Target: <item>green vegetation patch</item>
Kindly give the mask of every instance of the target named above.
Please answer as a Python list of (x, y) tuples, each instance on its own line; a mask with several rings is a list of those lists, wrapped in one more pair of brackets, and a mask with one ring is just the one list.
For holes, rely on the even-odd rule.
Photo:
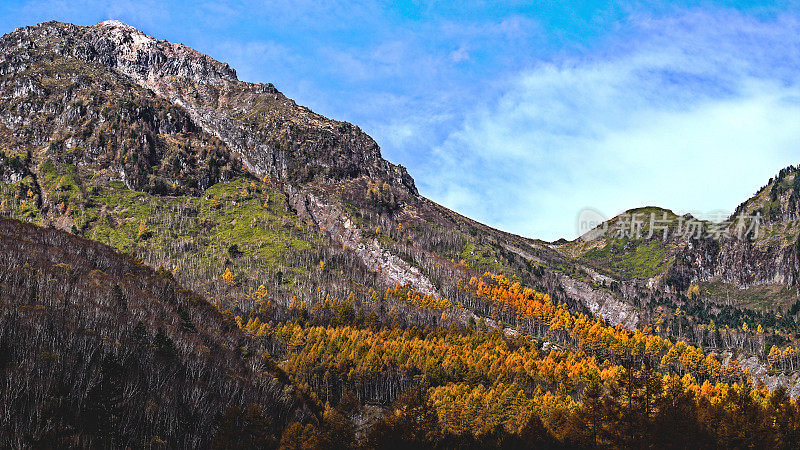
[(735, 306), (765, 311), (786, 311), (797, 299), (796, 292), (792, 288), (777, 284), (753, 286), (745, 289), (741, 289), (734, 285), (722, 281), (718, 279), (698, 283), (701, 293), (721, 301), (729, 301)]
[(262, 264), (280, 266), (286, 252), (307, 250), (314, 246), (296, 219), (287, 209), (284, 194), (264, 188), (262, 184), (243, 179), (237, 179), (230, 182), (217, 184), (208, 189), (203, 197), (160, 197), (125, 189), (120, 182), (113, 182), (107, 187), (101, 188), (82, 219), (86, 236), (109, 244), (123, 251), (131, 251), (138, 247), (144, 247), (153, 252), (181, 253), (187, 250), (201, 259), (223, 260), (233, 258), (241, 254), (257, 257)]
[(497, 248), (485, 243), (478, 243), (470, 236), (465, 236), (466, 240), (466, 244), (460, 255), (461, 259), (470, 267), (480, 272), (490, 272), (505, 275), (516, 279), (517, 277), (515, 273), (507, 263), (506, 258), (497, 251)]
[(591, 249), (583, 255), (582, 259), (592, 262), (602, 262), (608, 267), (626, 278), (649, 278), (664, 272), (674, 260), (665, 244), (661, 241), (656, 239), (648, 240), (640, 240), (620, 239), (610, 241), (603, 247)]

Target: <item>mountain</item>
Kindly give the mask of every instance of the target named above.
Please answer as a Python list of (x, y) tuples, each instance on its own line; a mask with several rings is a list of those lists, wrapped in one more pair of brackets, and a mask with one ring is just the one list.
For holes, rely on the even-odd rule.
[[(208, 281), (218, 278), (224, 265), (262, 280), (248, 280), (251, 289), (272, 277), (253, 268), (252, 257), (293, 277), (290, 286), (311, 284), (302, 268), (275, 253), (302, 251), (304, 242), (326, 239), (338, 258), (356, 261), (344, 265), (358, 284), (373, 278), (383, 287), (410, 283), (417, 291), (461, 302), (455, 283), (488, 270), (518, 277), (529, 285), (542, 287), (560, 300), (632, 327), (639, 321), (635, 308), (615, 293), (597, 290), (575, 264), (547, 243), (505, 233), (467, 219), (419, 195), (407, 171), (384, 160), (375, 141), (353, 125), (324, 118), (286, 98), (271, 85), (239, 82), (231, 68), (187, 47), (158, 40), (122, 23), (110, 21), (88, 27), (52, 22), (16, 30), (2, 38), (0, 128), (6, 147), (3, 177), (16, 217), (54, 225), (110, 244), (126, 253), (145, 246), (141, 256), (152, 266), (181, 267), (189, 286), (216, 297), (225, 295)], [(209, 221), (176, 227), (190, 236), (176, 235), (171, 212), (214, 195), (209, 187), (236, 184), (237, 192), (253, 181), (268, 181), (269, 188), (258, 186), (287, 224), (275, 240), (278, 248), (263, 252), (220, 235), (220, 224), (209, 231)], [(116, 230), (127, 227), (126, 236), (144, 220), (158, 241), (166, 233), (161, 243), (117, 241)], [(244, 257), (235, 260), (202, 239), (204, 233), (226, 248), (237, 244)], [(148, 212), (119, 207), (123, 196), (151, 205)], [(230, 218), (225, 221), (235, 226), (230, 235), (249, 234)], [(278, 291), (283, 289), (284, 276), (272, 281)], [(305, 289), (284, 293), (287, 300)], [(163, 210), (168, 223), (157, 223)], [(340, 291), (345, 297), (352, 286), (343, 286)], [(304, 230), (288, 237), (284, 230)], [(209, 260), (208, 253), (220, 256)]]
[[(240, 299), (263, 284), (285, 306), (295, 297), (309, 302), (321, 284), (332, 297), (343, 298), (353, 292), (366, 303), (374, 290), (407, 284), (416, 291), (466, 306), (448, 318), (462, 324), (487, 314), (455, 286), (487, 271), (513, 277), (574, 308), (629, 327), (654, 322), (662, 310), (716, 311), (715, 322), (736, 327), (744, 320), (794, 327), (782, 315), (796, 301), (792, 288), (797, 273), (793, 228), (777, 229), (794, 219), (794, 170), (787, 170), (737, 210), (751, 215), (768, 208), (759, 238), (754, 240), (690, 238), (675, 231), (679, 221), (694, 221), (655, 207), (634, 209), (602, 225), (607, 232), (598, 238), (552, 243), (515, 236), (472, 221), (419, 195), (406, 169), (383, 160), (378, 145), (358, 127), (322, 117), (288, 99), (272, 85), (241, 82), (232, 68), (185, 46), (155, 39), (121, 22), (109, 21), (88, 27), (52, 22), (16, 30), (2, 38), (0, 130), (5, 142), (2, 170), (6, 207), (14, 217), (65, 229), (138, 255), (152, 267), (178, 268), (184, 283), (213, 300), (246, 313), (250, 307)], [(634, 214), (644, 221), (642, 238), (620, 238), (619, 221)], [(712, 308), (694, 306), (680, 298), (692, 284), (698, 284), (704, 300), (716, 305)], [(647, 235), (650, 217), (671, 222), (666, 240)], [(220, 278), (227, 268), (237, 277), (233, 287)], [(324, 260), (325, 270), (307, 270)], [(437, 312), (421, 322), (439, 321)], [(711, 319), (704, 311), (697, 323)], [(711, 222), (698, 222), (708, 230)]]
[[(156, 39), (115, 20), (89, 26), (52, 22), (21, 28), (0, 38), (0, 213), (0, 289), (0, 373), (7, 406), (0, 442), (12, 448), (59, 442), (66, 446), (289, 446), (312, 442), (320, 446), (511, 446), (534, 442), (543, 445), (629, 447), (685, 436), (711, 447), (746, 441), (742, 427), (726, 425), (759, 421), (762, 434), (793, 443), (791, 427), (772, 415), (800, 406), (780, 396), (799, 395), (797, 342), (798, 198), (797, 168), (784, 169), (722, 225), (652, 206), (629, 210), (573, 241), (546, 242), (495, 230), (420, 196), (408, 171), (383, 159), (378, 144), (355, 125), (329, 119), (291, 101), (272, 85), (241, 82), (232, 68), (186, 46)], [(674, 416), (689, 421), (670, 429)]]

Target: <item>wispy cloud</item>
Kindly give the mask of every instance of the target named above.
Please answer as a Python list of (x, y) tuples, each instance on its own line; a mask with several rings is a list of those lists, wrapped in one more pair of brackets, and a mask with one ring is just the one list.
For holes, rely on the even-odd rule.
[(678, 18), (659, 20), (638, 18), (620, 41), (611, 41), (600, 54), (567, 58), (540, 64), (517, 75), (498, 100), (470, 111), (461, 126), (435, 149), (436, 168), (424, 176), (423, 192), (464, 213), (511, 231), (542, 238), (575, 237), (575, 216), (583, 207), (593, 207), (612, 215), (632, 207), (655, 204), (680, 210), (708, 211), (734, 208), (782, 166), (798, 162), (800, 135), (800, 55), (800, 28), (793, 18), (782, 17), (766, 22), (731, 13), (690, 12)]

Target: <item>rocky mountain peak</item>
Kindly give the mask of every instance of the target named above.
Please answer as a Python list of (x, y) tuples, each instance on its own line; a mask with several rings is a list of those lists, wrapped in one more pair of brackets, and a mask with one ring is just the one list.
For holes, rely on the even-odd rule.
[[(56, 22), (48, 22), (18, 30), (0, 38), (0, 76), (8, 75), (6, 82), (16, 85), (22, 81), (16, 75), (56, 60), (63, 61), (59, 69), (74, 64), (87, 64), (94, 69), (111, 70), (113, 74), (148, 90), (186, 112), (195, 124), (205, 132), (221, 140), (252, 174), (260, 178), (267, 176), (299, 185), (311, 182), (333, 183), (343, 180), (364, 177), (386, 183), (416, 195), (417, 191), (413, 180), (402, 166), (396, 166), (383, 159), (378, 144), (359, 128), (348, 123), (329, 119), (295, 103), (270, 84), (253, 84), (240, 81), (231, 67), (184, 45), (156, 39), (133, 27), (116, 20), (109, 20), (88, 27)], [(36, 77), (26, 77), (24, 83), (37, 85)], [(15, 92), (28, 92), (32, 89), (18, 88)]]
[(130, 77), (139, 84), (185, 109), (200, 126), (226, 143), (242, 160), (249, 171), (260, 178), (266, 175), (296, 183), (315, 181), (333, 181), (361, 176), (380, 179), (417, 194), (414, 182), (403, 167), (393, 165), (382, 158), (379, 146), (358, 127), (321, 116), (287, 98), (271, 84), (253, 84), (239, 81), (234, 70), (226, 63), (222, 63), (187, 46), (156, 39), (130, 26), (117, 21), (108, 21), (84, 28), (85, 38), (97, 51), (96, 60)]
[(134, 33), (141, 34), (145, 34), (140, 31), (134, 27), (115, 19), (103, 21), (98, 23), (93, 26), (95, 28), (102, 28), (122, 30), (128, 31)]
[(109, 20), (97, 24), (88, 28), (124, 49), (121, 53), (129, 58), (134, 57), (143, 51), (155, 51), (158, 47), (158, 40), (131, 26), (117, 20)]
[(93, 44), (103, 62), (138, 80), (151, 84), (158, 78), (168, 76), (204, 83), (237, 82), (236, 72), (227, 64), (219, 62), (184, 45), (160, 41), (133, 27), (117, 20), (109, 20), (84, 28), (85, 38)]
[(782, 169), (750, 198), (739, 205), (733, 215), (732, 219), (739, 215), (760, 215), (763, 222), (770, 224), (786, 224), (798, 220), (800, 216), (800, 176), (798, 176), (798, 166), (789, 166)]

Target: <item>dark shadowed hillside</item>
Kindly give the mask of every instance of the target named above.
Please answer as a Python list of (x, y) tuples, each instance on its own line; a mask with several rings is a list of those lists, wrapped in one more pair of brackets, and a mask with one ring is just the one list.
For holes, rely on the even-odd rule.
[(106, 246), (51, 229), (44, 229), (7, 219), (0, 219), (0, 374), (3, 411), (0, 439), (4, 447), (59, 444), (73, 446), (144, 446), (162, 442), (169, 446), (204, 447), (224, 430), (224, 413), (239, 410), (264, 424), (262, 440), (275, 439), (290, 421), (313, 421), (317, 420), (269, 359), (255, 353), (236, 326), (201, 297), (180, 287), (167, 271), (155, 271)]

